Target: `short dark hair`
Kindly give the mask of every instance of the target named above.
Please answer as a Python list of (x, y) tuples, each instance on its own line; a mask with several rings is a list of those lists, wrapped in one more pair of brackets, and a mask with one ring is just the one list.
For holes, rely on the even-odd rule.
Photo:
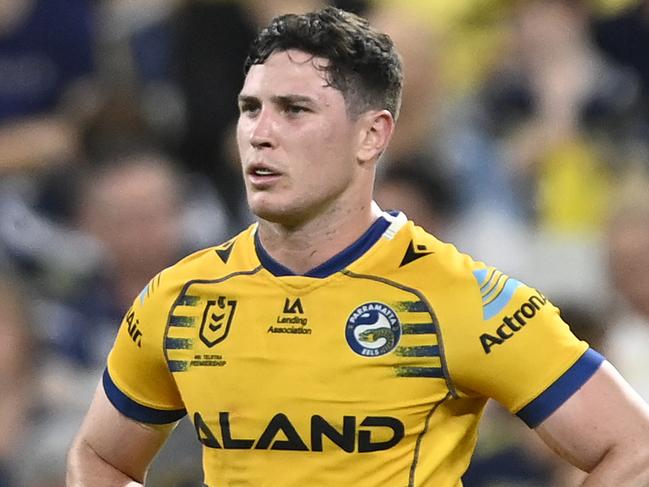
[(400, 57), (390, 37), (372, 28), (366, 19), (334, 7), (326, 7), (319, 11), (301, 15), (289, 14), (276, 17), (267, 27), (260, 32), (252, 44), (244, 68), (244, 74), (248, 73), (252, 65), (264, 63), (273, 52), (295, 49), (329, 60), (324, 69), (328, 84), (342, 93), (349, 113), (356, 116), (370, 109), (387, 109), (396, 120), (400, 106), (403, 77)]

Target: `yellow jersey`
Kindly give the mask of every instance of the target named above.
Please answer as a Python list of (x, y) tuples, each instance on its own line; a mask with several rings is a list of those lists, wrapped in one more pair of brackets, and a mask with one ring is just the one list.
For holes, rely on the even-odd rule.
[(401, 487), (458, 487), (476, 443), (476, 428), (487, 399), (494, 398), (533, 427), (553, 412), (594, 373), (604, 359), (572, 334), (557, 310), (541, 293), (437, 240), (398, 213), (383, 213), (361, 238), (344, 251), (304, 275), (295, 275), (263, 250), (254, 225), (223, 245), (197, 252), (155, 276), (125, 315), (102, 380), (109, 400), (126, 416), (144, 423), (171, 423), (188, 414), (202, 446), (205, 486), (303, 487), (310, 486)]

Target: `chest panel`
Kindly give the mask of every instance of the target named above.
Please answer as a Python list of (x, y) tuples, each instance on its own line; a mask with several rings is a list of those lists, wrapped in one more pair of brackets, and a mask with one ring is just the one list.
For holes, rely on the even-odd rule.
[[(246, 417), (253, 416), (249, 410), (267, 409), (267, 414), (286, 410), (299, 402), (301, 410), (319, 414), (327, 412), (339, 418), (351, 414), (391, 414), (407, 405), (423, 414), (447, 393), (433, 311), (413, 291), (383, 279), (342, 277), (310, 291), (292, 293), (251, 276), (240, 275), (222, 282), (190, 282), (183, 290), (170, 314), (165, 339), (165, 351), (168, 363), (190, 411), (236, 411)], [(251, 397), (258, 405), (250, 405)]]

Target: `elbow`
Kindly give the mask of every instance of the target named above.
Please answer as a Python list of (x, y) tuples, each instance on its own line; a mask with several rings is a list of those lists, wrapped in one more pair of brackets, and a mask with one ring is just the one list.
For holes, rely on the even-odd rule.
[(638, 441), (629, 442), (628, 444), (621, 444), (611, 451), (608, 456), (612, 457), (613, 463), (619, 466), (620, 473), (619, 477), (621, 482), (617, 485), (634, 486), (645, 486), (649, 485), (649, 434), (645, 437), (639, 438)]

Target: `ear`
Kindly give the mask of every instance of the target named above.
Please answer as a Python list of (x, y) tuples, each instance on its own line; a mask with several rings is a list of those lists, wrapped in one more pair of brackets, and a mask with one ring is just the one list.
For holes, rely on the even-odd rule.
[(370, 111), (361, 115), (358, 121), (360, 126), (359, 137), (359, 143), (357, 153), (357, 160), (362, 163), (370, 161), (376, 161), (387, 147), (394, 131), (395, 123), (393, 116), (388, 110), (381, 110), (379, 111)]

